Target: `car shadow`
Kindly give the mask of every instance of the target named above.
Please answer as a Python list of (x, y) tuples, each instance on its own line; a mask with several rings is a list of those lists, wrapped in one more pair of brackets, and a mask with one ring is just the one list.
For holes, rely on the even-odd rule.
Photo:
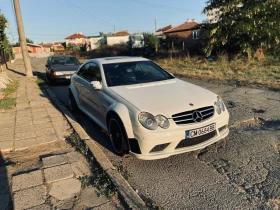
[[(83, 128), (90, 137), (92, 139), (105, 149), (113, 153), (114, 153), (114, 151), (113, 149), (109, 138), (105, 131), (104, 131), (93, 121), (86, 115), (80, 111), (79, 113), (72, 113), (75, 118), (77, 121)], [(68, 105), (67, 108), (69, 109)]]
[(10, 195), (9, 178), (8, 173), (7, 166), (11, 164), (11, 162), (7, 161), (5, 161), (2, 155), (1, 150), (0, 153), (0, 209), (6, 210), (10, 209), (14, 209), (12, 207), (11, 197)]

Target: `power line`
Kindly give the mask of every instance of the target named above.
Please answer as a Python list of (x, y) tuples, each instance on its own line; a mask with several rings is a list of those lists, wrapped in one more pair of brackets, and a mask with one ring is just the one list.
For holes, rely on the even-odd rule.
[[(74, 4), (66, 0), (64, 0), (68, 3), (66, 5), (66, 3), (59, 0), (56, 0), (63, 4), (76, 11), (80, 12), (82, 11), (83, 13), (82, 14), (93, 17), (96, 19), (100, 20), (98, 21), (108, 26), (113, 27), (114, 25), (96, 16), (89, 12)], [(71, 8), (69, 5), (70, 3), (72, 6)]]
[(173, 7), (168, 6), (160, 4), (156, 4), (152, 3), (139, 0), (127, 0), (133, 2), (135, 2), (136, 3), (150, 6), (164, 9), (177, 11), (182, 12), (187, 12), (191, 13), (200, 14), (201, 12), (193, 10), (189, 10)]

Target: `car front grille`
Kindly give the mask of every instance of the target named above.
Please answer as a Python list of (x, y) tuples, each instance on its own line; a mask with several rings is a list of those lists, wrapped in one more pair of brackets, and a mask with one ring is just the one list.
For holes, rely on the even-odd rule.
[(216, 131), (213, 131), (205, 135), (193, 138), (184, 139), (180, 141), (180, 142), (176, 147), (175, 149), (178, 149), (190, 146), (196, 145), (211, 139), (212, 138), (216, 136)]
[(198, 123), (206, 120), (210, 118), (214, 115), (214, 107), (212, 106), (207, 106), (209, 107), (205, 107), (194, 110), (183, 112), (176, 114), (172, 115), (172, 118), (177, 125), (183, 125), (187, 124)]

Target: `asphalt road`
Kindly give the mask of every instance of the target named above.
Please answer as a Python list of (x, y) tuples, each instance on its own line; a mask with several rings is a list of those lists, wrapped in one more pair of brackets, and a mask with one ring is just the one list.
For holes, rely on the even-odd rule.
[[(138, 192), (142, 197), (149, 198), (156, 204), (167, 209), (280, 209), (280, 93), (267, 90), (232, 86), (191, 79), (184, 79), (190, 82), (206, 88), (220, 95), (223, 99), (230, 113), (230, 133), (228, 137), (202, 150), (174, 156), (164, 159), (152, 161), (139, 160), (129, 156), (121, 158), (112, 153), (108, 137), (104, 134), (98, 126), (82, 114), (76, 115), (79, 122), (93, 139), (99, 143), (112, 163), (117, 166), (123, 166), (129, 175), (129, 182)], [(60, 101), (68, 106), (67, 83), (50, 87)], [(44, 66), (46, 59), (31, 59), (34, 71), (44, 77)]]

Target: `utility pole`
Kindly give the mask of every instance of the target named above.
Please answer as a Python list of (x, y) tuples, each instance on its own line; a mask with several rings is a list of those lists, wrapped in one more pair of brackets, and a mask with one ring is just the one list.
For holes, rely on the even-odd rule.
[(114, 27), (114, 35), (116, 33), (115, 30), (115, 24)]
[(19, 37), (21, 48), (23, 59), (25, 67), (25, 72), (26, 76), (30, 77), (33, 76), (33, 75), (30, 58), (28, 52), (26, 40), (26, 38), (23, 25), (22, 17), (20, 7), (19, 0), (13, 0), (16, 17), (17, 24), (18, 28)]

